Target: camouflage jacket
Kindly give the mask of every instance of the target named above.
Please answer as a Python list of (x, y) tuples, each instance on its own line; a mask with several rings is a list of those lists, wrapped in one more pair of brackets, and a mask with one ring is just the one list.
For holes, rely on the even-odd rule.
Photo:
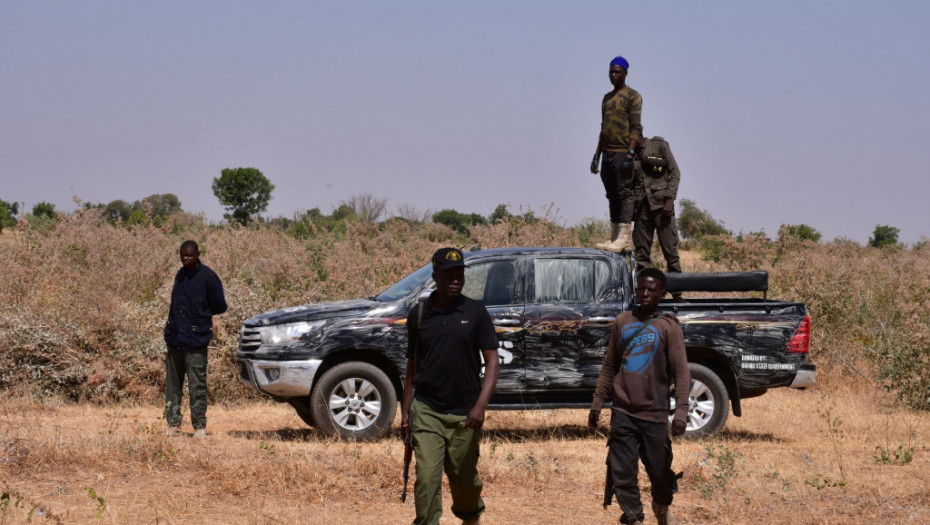
[(649, 209), (655, 210), (663, 207), (666, 199), (676, 200), (680, 177), (679, 169), (668, 143), (662, 137), (646, 138), (634, 164), (634, 200), (637, 205), (644, 204), (643, 200), (648, 199)]
[(602, 101), (601, 146), (601, 151), (612, 152), (627, 152), (630, 140), (632, 136), (641, 136), (643, 128), (641, 123), (642, 103), (642, 97), (638, 92), (627, 85), (622, 88), (605, 94)]

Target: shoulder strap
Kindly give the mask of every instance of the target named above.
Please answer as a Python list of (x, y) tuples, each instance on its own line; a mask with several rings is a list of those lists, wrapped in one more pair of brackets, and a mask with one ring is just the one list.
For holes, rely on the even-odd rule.
[(418, 300), (417, 329), (417, 333), (415, 334), (414, 353), (414, 361), (417, 367), (419, 366), (418, 357), (419, 337), (419, 333), (421, 326), (424, 308), (424, 300)]
[(623, 346), (623, 353), (624, 355), (628, 352), (633, 341), (641, 332), (655, 321), (665, 316), (665, 312), (649, 319), (640, 326), (636, 331), (626, 342)]

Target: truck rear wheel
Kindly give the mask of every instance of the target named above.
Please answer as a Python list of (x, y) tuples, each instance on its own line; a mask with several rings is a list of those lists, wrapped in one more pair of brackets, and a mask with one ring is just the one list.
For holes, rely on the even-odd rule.
[[(689, 394), (688, 423), (685, 437), (692, 438), (702, 437), (716, 433), (724, 426), (729, 413), (729, 398), (725, 385), (718, 375), (708, 368), (702, 365), (694, 363), (688, 363), (689, 369), (692, 381)], [(673, 418), (676, 405), (674, 397), (674, 390), (672, 388), (669, 421)]]
[(311, 407), (313, 420), (321, 431), (349, 439), (360, 441), (372, 440), (384, 434), (390, 428), (396, 411), (397, 397), (389, 378), (376, 366), (362, 362), (346, 362), (338, 365), (324, 373), (311, 393)]

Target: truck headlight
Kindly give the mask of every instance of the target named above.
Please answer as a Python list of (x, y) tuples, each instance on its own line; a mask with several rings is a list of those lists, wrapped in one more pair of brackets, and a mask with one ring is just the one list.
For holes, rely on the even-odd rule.
[(307, 334), (319, 329), (325, 324), (325, 321), (318, 321), (314, 322), (300, 322), (268, 326), (260, 328), (260, 335), (262, 344), (282, 344), (297, 341)]

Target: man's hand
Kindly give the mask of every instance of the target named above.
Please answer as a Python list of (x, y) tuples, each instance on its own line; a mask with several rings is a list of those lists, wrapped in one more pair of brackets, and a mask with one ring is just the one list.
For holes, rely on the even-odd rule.
[(476, 405), (470, 410), (468, 415), (464, 424), (465, 428), (476, 429), (480, 429), (483, 425), (485, 417), (485, 409)]
[(674, 200), (670, 199), (666, 199), (664, 203), (664, 208), (663, 206), (662, 214), (663, 218), (667, 220), (670, 219), (674, 212)]
[(596, 410), (592, 409), (589, 413), (588, 420), (588, 428), (593, 431), (597, 431), (599, 422), (600, 414), (600, 410)]
[(682, 420), (675, 419), (672, 423), (672, 436), (678, 437), (684, 435), (686, 431), (687, 423)]
[(599, 172), (599, 160), (600, 154), (595, 154), (593, 158), (590, 166), (590, 170), (592, 174), (598, 174)]
[(638, 149), (641, 144), (640, 138), (636, 137), (632, 137), (630, 141), (629, 147), (631, 152), (636, 151), (634, 150)]

